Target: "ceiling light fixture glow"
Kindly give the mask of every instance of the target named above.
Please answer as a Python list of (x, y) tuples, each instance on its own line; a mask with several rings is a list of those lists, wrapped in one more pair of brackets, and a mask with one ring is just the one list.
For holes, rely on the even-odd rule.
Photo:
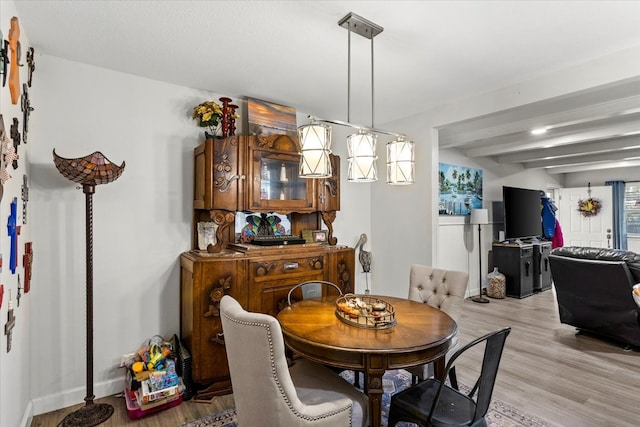
[(540, 135), (544, 134), (548, 131), (549, 127), (547, 126), (548, 127), (536, 128), (531, 130), (531, 134), (534, 135)]

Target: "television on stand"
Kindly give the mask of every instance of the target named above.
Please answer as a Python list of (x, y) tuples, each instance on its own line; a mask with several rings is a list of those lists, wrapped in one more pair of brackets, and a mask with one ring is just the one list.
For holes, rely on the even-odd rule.
[(513, 187), (503, 186), (504, 225), (505, 239), (510, 241), (518, 239), (522, 241), (541, 237), (543, 235), (541, 209), (541, 194), (539, 190), (526, 189)]

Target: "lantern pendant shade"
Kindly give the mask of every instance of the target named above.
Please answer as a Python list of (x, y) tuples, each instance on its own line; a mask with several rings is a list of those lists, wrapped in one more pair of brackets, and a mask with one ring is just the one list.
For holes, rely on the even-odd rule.
[(314, 123), (298, 127), (298, 135), (301, 146), (300, 159), (299, 176), (303, 178), (323, 178), (330, 177), (332, 173), (330, 157), (331, 133), (331, 127), (323, 124)]
[(394, 185), (406, 185), (414, 183), (414, 168), (415, 164), (414, 155), (414, 142), (405, 140), (401, 136), (397, 139), (387, 143), (387, 183)]
[(349, 182), (372, 182), (377, 180), (376, 147), (377, 135), (361, 130), (356, 134), (352, 134), (347, 138), (348, 158), (348, 172), (347, 177)]

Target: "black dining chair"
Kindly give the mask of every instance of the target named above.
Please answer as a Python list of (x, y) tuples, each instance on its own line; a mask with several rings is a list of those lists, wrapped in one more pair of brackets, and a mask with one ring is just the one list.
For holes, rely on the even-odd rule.
[(454, 365), (456, 359), (466, 351), (479, 344), (486, 342), (481, 371), (476, 383), (467, 395), (436, 379), (429, 379), (408, 388), (392, 396), (391, 399), (388, 426), (394, 426), (401, 421), (411, 422), (423, 426), (487, 426), (485, 418), (489, 407), (497, 373), (506, 338), (510, 332), (511, 327), (506, 327), (476, 339), (464, 346), (452, 355), (445, 368), (445, 379)]

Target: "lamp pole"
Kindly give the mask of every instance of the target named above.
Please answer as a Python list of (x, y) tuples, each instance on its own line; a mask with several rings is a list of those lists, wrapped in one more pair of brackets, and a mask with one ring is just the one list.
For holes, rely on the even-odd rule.
[(478, 244), (479, 268), (478, 272), (479, 278), (479, 290), (478, 295), (471, 298), (472, 302), (483, 303), (489, 303), (490, 301), (482, 295), (482, 272), (481, 263), (482, 255), (481, 232), (481, 224), (488, 224), (488, 209), (474, 209), (471, 211), (470, 224), (478, 224)]

